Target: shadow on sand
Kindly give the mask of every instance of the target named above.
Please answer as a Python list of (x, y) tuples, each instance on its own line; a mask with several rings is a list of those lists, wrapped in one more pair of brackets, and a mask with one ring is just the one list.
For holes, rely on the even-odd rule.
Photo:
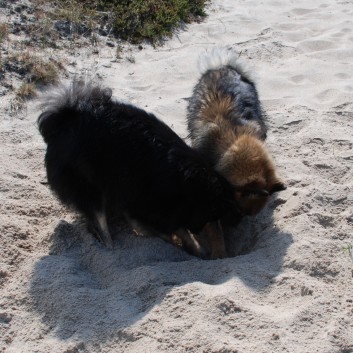
[(262, 213), (255, 218), (243, 220), (236, 230), (228, 230), (227, 244), (231, 257), (222, 260), (208, 261), (195, 258), (158, 238), (147, 238), (135, 236), (125, 224), (117, 224), (113, 230), (115, 246), (113, 250), (108, 250), (86, 233), (79, 222), (69, 223), (60, 221), (53, 233), (50, 253), (38, 261), (33, 272), (30, 293), (35, 310), (41, 317), (42, 321), (59, 339), (66, 340), (73, 336), (78, 339), (88, 341), (97, 337), (102, 341), (118, 335), (125, 328), (130, 326), (147, 314), (149, 310), (163, 301), (168, 292), (187, 283), (200, 282), (210, 286), (222, 284), (236, 277), (252, 290), (258, 292), (270, 286), (272, 279), (280, 273), (285, 254), (292, 241), (292, 235), (284, 233), (274, 227), (272, 219), (273, 208), (279, 203), (274, 199)]

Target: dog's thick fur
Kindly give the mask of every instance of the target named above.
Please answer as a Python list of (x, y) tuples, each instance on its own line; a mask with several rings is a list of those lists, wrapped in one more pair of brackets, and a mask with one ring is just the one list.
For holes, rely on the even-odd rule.
[(258, 213), (264, 206), (272, 193), (285, 189), (284, 183), (276, 176), (275, 167), (273, 162), (263, 143), (266, 137), (267, 128), (252, 74), (240, 60), (234, 51), (223, 48), (217, 48), (199, 58), (199, 66), (202, 75), (194, 89), (193, 94), (189, 101), (187, 119), (192, 146), (203, 154), (210, 161), (211, 165), (234, 186), (234, 198), (238, 203), (245, 214), (253, 215)]
[(186, 145), (168, 126), (149, 113), (132, 105), (114, 101), (111, 97), (111, 90), (101, 88), (97, 85), (74, 82), (68, 86), (62, 86), (49, 93), (42, 106), (43, 112), (38, 119), (39, 130), (47, 144), (45, 160), (48, 182), (51, 188), (61, 201), (82, 213), (94, 227), (100, 237), (108, 246), (112, 246), (107, 220), (107, 215), (121, 213), (133, 224), (137, 224), (158, 234), (169, 236), (175, 233), (186, 241), (185, 235), (186, 229), (198, 234), (208, 222), (214, 222), (228, 212), (233, 212), (234, 204), (231, 187), (225, 179), (212, 169), (199, 153)]

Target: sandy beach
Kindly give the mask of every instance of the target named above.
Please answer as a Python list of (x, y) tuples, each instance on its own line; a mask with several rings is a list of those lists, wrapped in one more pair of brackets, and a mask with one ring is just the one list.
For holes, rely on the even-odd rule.
[(68, 68), (69, 76), (96, 77), (105, 85), (112, 88), (115, 97), (134, 104), (154, 113), (182, 137), (186, 138), (186, 101), (198, 79), (197, 59), (200, 53), (215, 46), (228, 46), (238, 51), (243, 59), (255, 71), (260, 99), (267, 114), (269, 131), (266, 143), (288, 188), (273, 199), (257, 217), (244, 219), (227, 244), (231, 258), (209, 261), (193, 257), (158, 238), (138, 237), (121, 223), (113, 227), (114, 249), (110, 251), (87, 234), (80, 218), (59, 204), (48, 188), (43, 161), (46, 147), (36, 127), (39, 111), (35, 101), (30, 101), (25, 110), (15, 115), (10, 114), (11, 94), (0, 97), (0, 334), (0, 351), (11, 353), (63, 353), (100, 352), (145, 353), (247, 353), (252, 352), (353, 353), (353, 258), (342, 249), (353, 242), (353, 2), (331, 0), (295, 1), (213, 0), (207, 9), (208, 16), (203, 22), (188, 25), (159, 47), (144, 45), (142, 50), (132, 46), (120, 61), (115, 59), (114, 49), (103, 45), (98, 52), (82, 48), (74, 58), (75, 65)]

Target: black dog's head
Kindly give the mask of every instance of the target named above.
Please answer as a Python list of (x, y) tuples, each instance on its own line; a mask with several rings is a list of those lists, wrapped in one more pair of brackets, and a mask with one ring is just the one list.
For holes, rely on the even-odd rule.
[[(188, 169), (184, 174), (187, 187), (186, 195), (193, 195), (193, 197), (186, 197), (185, 199), (187, 203), (186, 208), (192, 208), (192, 212), (189, 212), (190, 218), (188, 227), (192, 232), (197, 233), (203, 228), (206, 223), (215, 221), (223, 217), (224, 215), (234, 213), (239, 213), (239, 208), (234, 200), (233, 189), (227, 180), (210, 168), (197, 168), (193, 167)], [(198, 199), (197, 204), (194, 200)]]

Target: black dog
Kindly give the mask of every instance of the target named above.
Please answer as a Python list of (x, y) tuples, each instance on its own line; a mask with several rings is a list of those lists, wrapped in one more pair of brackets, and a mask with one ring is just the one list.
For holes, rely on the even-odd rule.
[[(197, 234), (205, 227), (210, 238), (222, 237), (221, 231), (207, 224), (217, 220), (229, 212), (234, 213), (233, 191), (228, 182), (211, 168), (199, 153), (189, 147), (165, 124), (149, 113), (132, 105), (114, 101), (111, 97), (111, 90), (80, 82), (73, 82), (70, 86), (58, 88), (49, 94), (42, 105), (43, 112), (38, 119), (39, 130), (47, 144), (47, 150), (45, 160), (48, 182), (51, 188), (63, 203), (70, 206), (84, 214), (101, 239), (107, 246), (112, 247), (112, 242), (107, 223), (107, 215), (122, 214), (133, 224), (163, 236), (177, 235), (190, 247), (194, 246), (194, 253), (200, 256), (202, 251), (187, 230)], [(211, 257), (217, 257), (218, 250), (212, 251)]]

